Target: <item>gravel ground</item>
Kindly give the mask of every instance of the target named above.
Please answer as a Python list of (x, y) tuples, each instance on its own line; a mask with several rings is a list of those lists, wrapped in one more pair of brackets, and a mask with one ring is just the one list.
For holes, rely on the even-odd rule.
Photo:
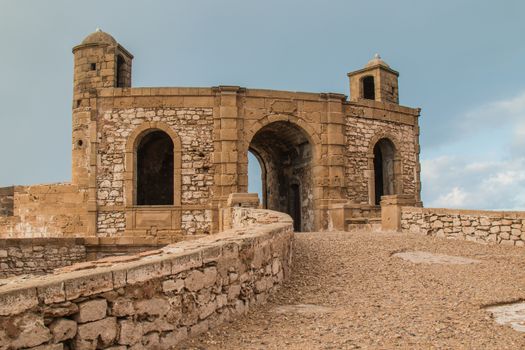
[[(463, 241), (447, 240), (415, 235), (372, 233), (318, 233), (296, 233), (294, 263), (291, 277), (266, 305), (251, 309), (247, 315), (183, 344), (181, 349), (389, 349), (393, 348), (414, 349), (525, 349), (525, 334), (495, 323), (491, 315), (483, 307), (490, 305), (525, 300), (525, 248), (489, 246)], [(470, 258), (481, 262), (466, 264), (439, 264), (413, 263), (392, 255), (404, 251), (421, 251)]]

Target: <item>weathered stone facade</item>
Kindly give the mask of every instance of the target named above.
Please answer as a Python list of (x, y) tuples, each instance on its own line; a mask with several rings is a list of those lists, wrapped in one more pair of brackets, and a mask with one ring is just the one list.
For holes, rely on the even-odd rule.
[(110, 258), (71, 266), (55, 273), (30, 280), (24, 279), (6, 280), (0, 287), (0, 350), (17, 349), (75, 349), (79, 350), (112, 349), (171, 349), (187, 337), (202, 333), (244, 313), (252, 306), (264, 303), (269, 295), (275, 291), (290, 274), (293, 240), (292, 222), (286, 214), (257, 209), (235, 208), (234, 228), (218, 235), (185, 242), (141, 254)]
[(414, 233), (445, 238), (460, 239), (482, 243), (486, 243), (521, 246), (525, 246), (525, 212), (460, 210), (448, 209), (416, 208), (412, 207), (401, 207), (401, 227), (403, 232)]
[(72, 150), (72, 183), (29, 187), (15, 186), (12, 198), (0, 191), (0, 237), (66, 236), (71, 235), (140, 239), (147, 237), (167, 243), (179, 240), (181, 236), (196, 236), (218, 232), (220, 213), (230, 194), (246, 192), (248, 183), (248, 151), (256, 155), (263, 171), (262, 207), (288, 213), (294, 218), (296, 230), (308, 231), (317, 230), (347, 229), (355, 223), (371, 222), (379, 217), (379, 198), (383, 195), (402, 194), (412, 196), (416, 204), (420, 205), (419, 129), (418, 122), (420, 110), (398, 105), (398, 74), (377, 56), (362, 69), (349, 74), (351, 97), (336, 93), (311, 93), (248, 89), (237, 86), (223, 86), (204, 88), (131, 88), (133, 55), (107, 33), (96, 31), (73, 49), (75, 69), (74, 74)]

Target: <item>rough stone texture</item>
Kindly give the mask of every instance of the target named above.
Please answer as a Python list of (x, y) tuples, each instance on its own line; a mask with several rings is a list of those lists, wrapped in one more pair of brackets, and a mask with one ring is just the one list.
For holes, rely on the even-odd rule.
[(14, 203), (14, 186), (12, 186), (8, 187), (0, 188), (0, 217), (5, 216), (11, 216), (13, 215)]
[(369, 108), (355, 107), (348, 109), (349, 113), (346, 118), (346, 135), (348, 140), (346, 148), (346, 180), (348, 181), (346, 198), (356, 203), (372, 203), (369, 194), (369, 189), (373, 184), (373, 162), (369, 161), (373, 154), (373, 147), (378, 138), (387, 137), (394, 143), (402, 165), (401, 193), (414, 195), (417, 199), (419, 192), (418, 181), (414, 181), (414, 174), (419, 163), (418, 156), (418, 144), (413, 141), (417, 138), (418, 129), (412, 125), (383, 120), (375, 120), (371, 117), (375, 111)]
[[(444, 240), (426, 236), (375, 232), (367, 233), (327, 232), (295, 233), (294, 245), (293, 274), (264, 306), (250, 310), (248, 314), (180, 345), (179, 349), (198, 350), (242, 349), (247, 350), (366, 349), (525, 349), (525, 335), (507, 326), (498, 325), (498, 314), (493, 318), (485, 307), (524, 299), (523, 251), (516, 247), (481, 245), (465, 241)], [(425, 251), (451, 256), (459, 256), (482, 261), (477, 264), (455, 265), (429, 264), (413, 264), (392, 255), (401, 251)]]
[(84, 302), (78, 304), (79, 309), (78, 313), (75, 317), (75, 321), (79, 323), (84, 323), (92, 321), (96, 321), (101, 319), (105, 317), (107, 312), (107, 301), (104, 299), (95, 299)]
[(66, 340), (71, 339), (76, 335), (77, 331), (77, 322), (64, 318), (53, 321), (49, 327), (53, 335), (53, 341), (56, 343), (62, 342)]
[(59, 184), (22, 186), (14, 186), (12, 216), (0, 217), (0, 237), (45, 237), (68, 236), (86, 231), (88, 216), (84, 206), (87, 198), (85, 189), (75, 185), (64, 183)]
[(0, 239), (0, 278), (4, 278), (16, 275), (25, 274), (39, 274), (52, 272), (54, 269), (86, 260), (86, 250), (83, 239), (67, 238), (24, 238), (22, 239)]
[[(97, 179), (98, 187), (98, 204), (102, 207), (116, 207), (124, 205), (124, 188), (125, 158), (126, 145), (133, 130), (139, 125), (157, 121), (161, 121), (169, 126), (180, 136), (182, 149), (178, 150), (182, 155), (181, 172), (182, 187), (180, 191), (176, 191), (175, 195), (180, 197), (181, 204), (203, 205), (209, 202), (213, 180), (213, 171), (210, 157), (213, 151), (213, 110), (209, 108), (136, 108), (123, 110), (115, 109), (106, 112), (102, 117), (98, 132), (101, 140), (98, 147), (100, 163)], [(205, 213), (205, 208), (198, 210), (184, 211), (181, 224), (185, 232), (189, 234), (196, 234), (209, 233), (211, 229), (210, 215)], [(123, 233), (125, 228), (125, 213), (121, 211), (110, 211), (98, 216), (98, 232), (100, 236), (109, 236)]]
[(498, 244), (525, 247), (525, 212), (485, 211), (463, 210), (402, 207), (401, 222), (403, 232), (415, 233), (445, 238), (460, 239), (482, 243)]
[(175, 346), (189, 335), (197, 335), (246, 312), (255, 305), (264, 303), (269, 295), (275, 291), (290, 274), (293, 239), (292, 222), (286, 214), (257, 209), (234, 208), (238, 222), (245, 222), (243, 215), (251, 218), (249, 227), (239, 226), (214, 236), (167, 246), (159, 250), (142, 253), (129, 257), (122, 257), (72, 265), (54, 274), (31, 279), (21, 277), (8, 279), (0, 287), (0, 350), (26, 348), (40, 346), (44, 349), (61, 349), (55, 343), (78, 350), (87, 349), (119, 349), (118, 346), (127, 346), (133, 349), (151, 348), (166, 349)]

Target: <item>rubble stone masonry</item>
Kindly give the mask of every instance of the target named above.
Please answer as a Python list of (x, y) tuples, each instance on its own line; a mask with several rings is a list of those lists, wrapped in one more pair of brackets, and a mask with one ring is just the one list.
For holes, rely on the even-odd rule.
[(401, 215), (401, 226), (403, 232), (415, 233), (445, 238), (460, 239), (482, 243), (489, 243), (506, 245), (525, 246), (525, 212), (497, 211), (485, 211), (465, 210), (443, 209), (403, 207)]
[[(181, 169), (175, 170), (181, 172), (182, 187), (179, 194), (182, 205), (191, 205), (204, 206), (209, 202), (212, 195), (211, 190), (213, 183), (213, 169), (210, 156), (213, 152), (213, 108), (130, 108), (128, 109), (113, 109), (104, 113), (99, 127), (98, 136), (100, 142), (98, 146), (97, 197), (97, 204), (104, 210), (98, 214), (97, 227), (99, 236), (111, 236), (124, 233), (125, 227), (125, 213), (123, 209), (111, 210), (111, 208), (121, 208), (125, 203), (124, 183), (126, 143), (136, 141), (128, 139), (137, 126), (152, 122), (162, 122), (168, 124), (180, 137), (182, 157)], [(182, 225), (185, 233), (190, 234), (210, 232), (211, 217), (203, 208), (184, 212), (182, 216)]]
[(62, 267), (86, 260), (86, 248), (84, 244), (84, 239), (80, 238), (24, 238), (18, 239), (0, 239), (0, 278), (4, 278), (16, 275), (25, 274), (39, 274), (52, 272), (56, 268)]

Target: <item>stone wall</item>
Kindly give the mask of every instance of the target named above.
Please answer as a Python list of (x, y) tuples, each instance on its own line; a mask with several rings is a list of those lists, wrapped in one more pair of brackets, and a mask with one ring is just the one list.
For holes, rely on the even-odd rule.
[(445, 238), (460, 239), (482, 243), (495, 243), (507, 245), (525, 246), (525, 212), (483, 211), (443, 209), (403, 207), (401, 214), (401, 226), (403, 232), (415, 233)]
[(14, 186), (12, 186), (8, 187), (0, 188), (0, 216), (9, 216), (13, 215), (14, 201)]
[(88, 225), (88, 220), (86, 208), (87, 197), (86, 192), (77, 186), (66, 183), (26, 186), (15, 186), (13, 192), (13, 201), (14, 205), (13, 216), (7, 217), (0, 217), (0, 238), (15, 237), (54, 237), (71, 236), (85, 233)]
[[(378, 110), (351, 107), (348, 111), (349, 113), (346, 117), (346, 136), (347, 140), (346, 153), (346, 176), (347, 198), (354, 203), (369, 204), (369, 186), (374, 184), (372, 176), (373, 164), (370, 160), (373, 156), (373, 148), (379, 137), (385, 137), (390, 139), (396, 147), (397, 155), (401, 160), (402, 172), (402, 193), (418, 196), (418, 186), (417, 167), (419, 163), (418, 156), (419, 152), (418, 145), (417, 126), (392, 121), (372, 119)], [(386, 111), (379, 111), (386, 114)]]
[[(170, 349), (183, 339), (203, 332), (246, 312), (252, 306), (261, 303), (289, 276), (292, 253), (293, 235), (290, 218), (280, 213), (251, 209), (235, 216), (244, 225), (216, 235), (165, 247), (159, 250), (131, 256), (108, 258), (65, 268), (61, 272), (28, 280), (12, 279), (0, 288), (0, 349), (105, 349)], [(250, 215), (253, 220), (243, 220)]]
[(98, 130), (99, 143), (98, 148), (97, 193), (97, 203), (105, 211), (98, 213), (97, 228), (97, 235), (102, 236), (123, 235), (125, 228), (125, 213), (122, 208), (125, 203), (125, 197), (133, 194), (124, 192), (125, 171), (132, 172), (132, 169), (125, 169), (126, 143), (135, 141), (128, 138), (136, 128), (146, 123), (163, 121), (179, 135), (182, 150), (177, 150), (182, 153), (181, 169), (174, 169), (181, 172), (181, 188), (175, 188), (175, 195), (179, 196), (183, 211), (185, 205), (192, 206), (191, 210), (185, 210), (181, 216), (182, 222), (182, 231), (186, 234), (199, 234), (211, 232), (211, 214), (203, 208), (210, 202), (214, 176), (211, 157), (213, 150), (213, 108), (130, 108), (128, 109), (112, 109), (103, 113)]
[(86, 260), (86, 249), (82, 238), (22, 238), (18, 239), (0, 239), (0, 279), (16, 275), (25, 274), (37, 274), (50, 273), (56, 268), (66, 266)]

